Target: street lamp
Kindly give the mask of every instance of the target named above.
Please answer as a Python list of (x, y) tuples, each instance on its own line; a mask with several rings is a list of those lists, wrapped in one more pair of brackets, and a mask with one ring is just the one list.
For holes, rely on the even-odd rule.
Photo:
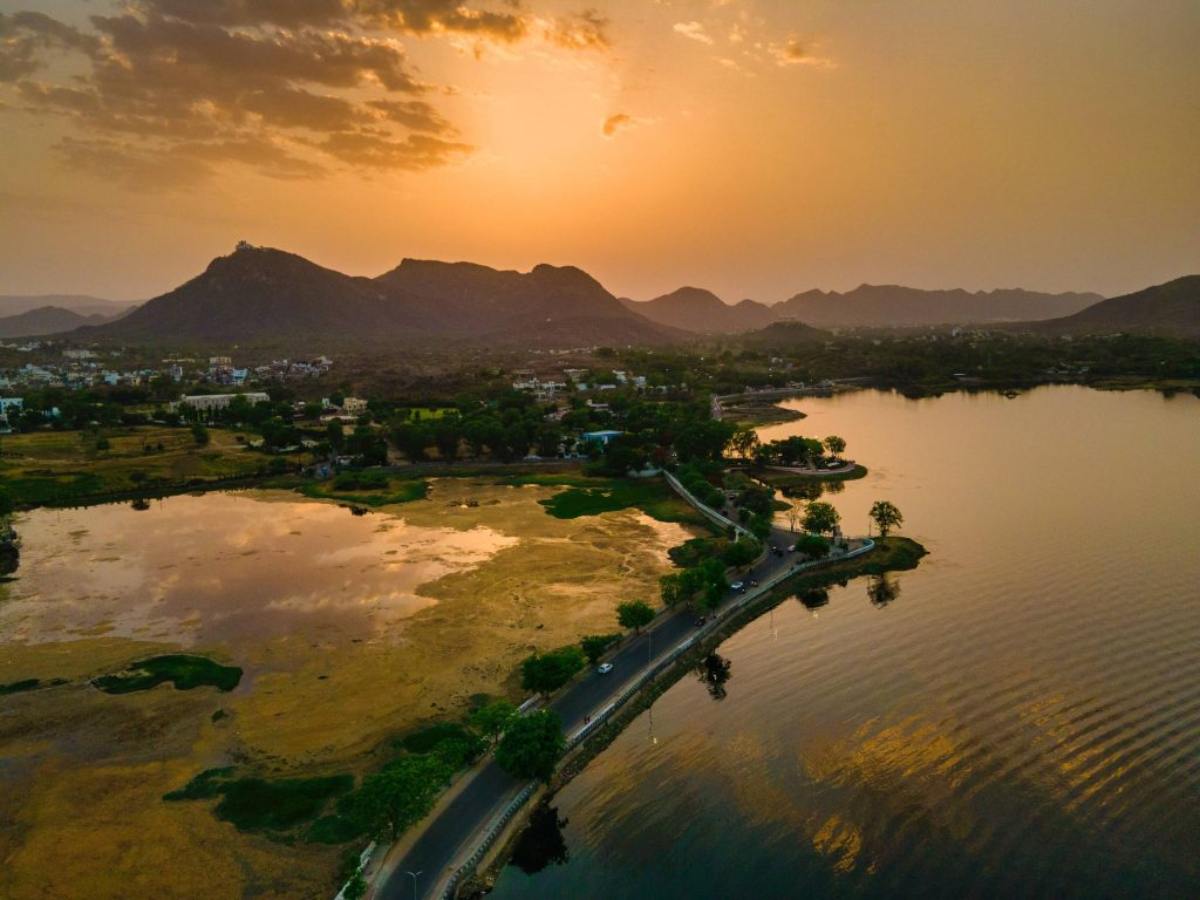
[(423, 870), (419, 870), (415, 872), (411, 871), (406, 872), (413, 880), (413, 892), (414, 900), (419, 900), (419, 897), (417, 889), (417, 877), (421, 874)]

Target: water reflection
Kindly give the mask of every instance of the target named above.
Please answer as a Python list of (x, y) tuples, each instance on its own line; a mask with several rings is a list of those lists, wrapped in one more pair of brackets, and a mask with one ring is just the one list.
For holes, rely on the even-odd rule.
[(726, 685), (731, 675), (731, 661), (723, 657), (718, 652), (710, 652), (700, 663), (696, 668), (695, 672), (700, 682), (704, 684), (710, 696), (715, 700), (719, 701), (725, 699), (727, 695)]
[(568, 820), (559, 818), (557, 808), (542, 803), (534, 810), (526, 827), (521, 833), (513, 852), (510, 863), (528, 875), (536, 874), (550, 866), (563, 865), (569, 861), (569, 852), (563, 831), (568, 824)]
[(796, 593), (795, 598), (810, 611), (822, 608), (829, 604), (829, 591), (824, 588), (806, 588)]
[(436, 602), (418, 593), (418, 586), (478, 564), (518, 540), (483, 527), (464, 529), (417, 527), (389, 514), (356, 517), (332, 504), (293, 500), (294, 495), (239, 492), (174, 497), (149, 505), (145, 501), (66, 510), (39, 510), (23, 515), (19, 525), (26, 550), (19, 579), (1, 588), (8, 600), (0, 617), (0, 631), (11, 640), (40, 642), (67, 639), (85, 634), (177, 640), (185, 643), (250, 640), (295, 632), (320, 640), (331, 629), (360, 636), (373, 635)]
[(1013, 396), (955, 394), (916, 401), (876, 392), (797, 402), (810, 417), (762, 431), (764, 441), (796, 434), (842, 434), (871, 473), (831, 497), (848, 533), (867, 533), (871, 503), (889, 498), (905, 513), (905, 532), (932, 550), (915, 572), (798, 593), (724, 642), (718, 652), (738, 667), (738, 702), (715, 704), (701, 678), (684, 679), (655, 701), (660, 746), (645, 742), (646, 715), (557, 796), (572, 847), (572, 862), (529, 879), (502, 876), (493, 897), (837, 897), (842, 898), (1195, 897), (1200, 870), (1200, 559), (1191, 522), (1200, 503), (1200, 406), (1195, 397), (1053, 388)]
[(901, 592), (899, 579), (890, 574), (869, 577), (867, 585), (867, 594), (872, 604), (877, 607), (884, 607), (893, 602), (898, 598)]

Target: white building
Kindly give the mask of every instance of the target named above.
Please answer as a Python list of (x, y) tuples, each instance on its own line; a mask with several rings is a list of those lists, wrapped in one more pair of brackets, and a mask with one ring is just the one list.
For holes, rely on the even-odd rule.
[(367, 412), (368, 402), (366, 399), (353, 397), (345, 397), (342, 404), (342, 408), (345, 413), (349, 415), (358, 416)]
[(203, 411), (222, 410), (228, 408), (235, 398), (244, 397), (246, 401), (252, 405), (264, 402), (269, 402), (269, 396), (264, 392), (244, 392), (246, 393), (226, 394), (200, 395), (185, 396), (180, 400), (178, 405), (186, 406), (192, 409)]

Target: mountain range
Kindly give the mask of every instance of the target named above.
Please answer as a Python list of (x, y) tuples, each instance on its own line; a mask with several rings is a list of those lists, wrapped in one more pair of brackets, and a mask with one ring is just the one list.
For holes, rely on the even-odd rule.
[[(70, 332), (79, 339), (171, 344), (284, 343), (303, 349), (348, 343), (420, 346), (431, 341), (517, 348), (544, 348), (670, 344), (705, 334), (763, 333), (771, 344), (828, 337), (823, 328), (974, 324), (1042, 332), (1139, 330), (1199, 336), (1200, 275), (1189, 277), (1108, 301), (1092, 294), (1048, 294), (1019, 290), (975, 292), (864, 285), (844, 294), (807, 290), (771, 307), (748, 299), (731, 306), (709, 291), (689, 286), (649, 301), (618, 299), (581, 268), (540, 264), (528, 272), (495, 269), (472, 263), (405, 259), (399, 266), (374, 278), (348, 275), (320, 266), (298, 255), (242, 243), (231, 254), (214, 259), (203, 272), (171, 291), (135, 307), (91, 298), (64, 298), (78, 309), (28, 307), (0, 321), (0, 337)], [(32, 298), (0, 298), (0, 311), (18, 306)]]
[(350, 276), (322, 267), (296, 254), (242, 244), (230, 255), (214, 259), (203, 273), (164, 295), (151, 299), (122, 319), (88, 330), (90, 337), (143, 342), (173, 341), (178, 343), (307, 341), (347, 339), (359, 342), (415, 343), (432, 339), (486, 343), (495, 346), (565, 346), (663, 344), (685, 336), (628, 310), (593, 278), (578, 268), (539, 265), (527, 273), (496, 270), (482, 265), (405, 259), (398, 267), (376, 278)]
[(1016, 289), (970, 292), (963, 290), (924, 290), (894, 285), (864, 285), (845, 293), (810, 290), (771, 306), (748, 299), (731, 306), (707, 290), (687, 288), (644, 302), (624, 300), (626, 307), (664, 325), (697, 332), (729, 334), (757, 330), (778, 321), (795, 320), (820, 328), (868, 327), (873, 328), (911, 327), (953, 324), (984, 324), (1057, 318), (1077, 312), (1103, 299), (1100, 295), (1083, 293), (1050, 294)]

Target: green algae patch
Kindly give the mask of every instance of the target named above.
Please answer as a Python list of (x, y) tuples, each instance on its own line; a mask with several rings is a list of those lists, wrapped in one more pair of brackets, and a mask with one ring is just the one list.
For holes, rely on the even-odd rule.
[(54, 679), (48, 682), (35, 678), (30, 679), (25, 679), (5, 684), (0, 684), (0, 696), (8, 695), (36, 690), (41, 688), (59, 685), (67, 683), (65, 679)]
[[(703, 526), (708, 523), (695, 510), (675, 494), (663, 480), (590, 479), (575, 477), (561, 480), (557, 483), (567, 485), (567, 489), (547, 499), (539, 501), (549, 514), (561, 519), (572, 519), (632, 508), (636, 508), (658, 521)], [(554, 476), (514, 479), (514, 483), (547, 485)]]
[(331, 484), (312, 482), (300, 486), (297, 491), (311, 499), (328, 499), (375, 508), (384, 506), (402, 504), (425, 499), (430, 486), (426, 480), (380, 478), (376, 473), (349, 473), (339, 476)]
[(182, 788), (164, 795), (163, 799), (172, 802), (221, 798), (214, 811), (219, 819), (229, 822), (242, 831), (285, 832), (318, 819), (332, 800), (349, 793), (354, 788), (354, 778), (349, 773), (323, 777), (270, 780), (254, 777), (232, 779), (233, 768), (226, 767), (206, 770), (198, 774)]
[(153, 657), (132, 663), (124, 672), (98, 677), (91, 682), (100, 690), (110, 694), (123, 694), (152, 689), (162, 683), (171, 682), (177, 690), (189, 690), (204, 686), (212, 686), (223, 692), (231, 691), (237, 686), (244, 671), (240, 667), (224, 666), (204, 657), (180, 654)]

